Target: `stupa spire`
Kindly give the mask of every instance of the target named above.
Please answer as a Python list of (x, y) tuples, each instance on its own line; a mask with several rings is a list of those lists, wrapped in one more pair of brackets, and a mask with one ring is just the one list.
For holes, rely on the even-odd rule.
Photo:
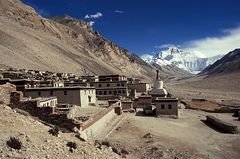
[(156, 70), (157, 75), (156, 76), (156, 80), (159, 80), (160, 75), (159, 70)]

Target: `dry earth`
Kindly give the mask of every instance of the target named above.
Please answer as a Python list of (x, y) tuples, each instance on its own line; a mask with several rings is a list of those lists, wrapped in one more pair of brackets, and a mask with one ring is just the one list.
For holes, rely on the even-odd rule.
[[(91, 140), (86, 142), (82, 141), (75, 137), (75, 133), (60, 133), (60, 137), (56, 137), (48, 133), (50, 127), (45, 125), (29, 116), (22, 115), (13, 110), (9, 107), (5, 105), (0, 105), (0, 159), (11, 159), (15, 158), (22, 159), (37, 159), (41, 158), (56, 159), (62, 159), (66, 158), (77, 159), (91, 159), (100, 158), (104, 159), (109, 158), (120, 158), (118, 154), (113, 153), (111, 149), (107, 147), (102, 147), (102, 149), (96, 148)], [(15, 137), (19, 138), (23, 145), (23, 147), (21, 150), (17, 150), (10, 148), (6, 145), (6, 141), (11, 137)], [(78, 146), (76, 150), (73, 153), (69, 151), (69, 147), (67, 145), (68, 141), (76, 142)]]
[(198, 76), (191, 78), (173, 82), (173, 81), (170, 83), (166, 83), (166, 86), (169, 92), (175, 96), (178, 97), (186, 99), (199, 98), (205, 98), (209, 100), (230, 100), (234, 101), (240, 105), (240, 73), (232, 73), (230, 74), (218, 75), (206, 77), (207, 76)]
[[(224, 134), (213, 129), (204, 124), (201, 120), (205, 120), (205, 117), (208, 113), (202, 111), (188, 110), (180, 110), (180, 119), (159, 118), (143, 116), (142, 117), (140, 112), (138, 117), (133, 114), (126, 114), (124, 121), (120, 124), (118, 128), (114, 130), (107, 140), (119, 147), (123, 147), (130, 152), (129, 158), (194, 158), (192, 159), (200, 158), (226, 158), (237, 159), (240, 155), (240, 134)], [(229, 114), (214, 114), (215, 116), (240, 127), (240, 122), (235, 119)], [(151, 133), (150, 137), (143, 138), (146, 133)]]

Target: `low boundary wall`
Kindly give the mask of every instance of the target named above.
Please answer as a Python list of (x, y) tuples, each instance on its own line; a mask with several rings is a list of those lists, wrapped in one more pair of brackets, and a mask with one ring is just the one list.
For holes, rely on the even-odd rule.
[(105, 128), (104, 127), (108, 126), (107, 125), (113, 118), (117, 116), (114, 109), (115, 109), (115, 107), (119, 105), (119, 101), (108, 108), (107, 109), (96, 116), (91, 120), (85, 122), (80, 125), (80, 130), (84, 132), (88, 137), (94, 137), (101, 133), (101, 130)]
[(220, 130), (227, 133), (238, 133), (238, 129), (237, 126), (233, 125), (229, 123), (227, 123), (213, 116), (209, 115), (210, 116), (206, 116), (206, 122), (210, 124)]

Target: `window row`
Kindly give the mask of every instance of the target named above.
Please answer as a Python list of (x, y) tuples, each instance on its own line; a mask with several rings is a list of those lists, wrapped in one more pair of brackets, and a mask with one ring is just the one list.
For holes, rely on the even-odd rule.
[[(126, 85), (123, 83), (119, 84), (121, 83), (117, 83), (117, 87), (121, 87), (120, 86), (124, 87)], [(106, 87), (110, 87), (111, 86), (110, 84), (106, 84)], [(98, 87), (102, 87), (102, 84), (98, 84)], [(114, 86), (116, 85), (111, 85), (113, 86)]]
[(96, 94), (99, 95), (111, 95), (114, 94), (112, 95), (124, 94), (127, 92), (124, 90), (113, 91), (109, 90), (111, 91), (96, 91)]
[[(163, 104), (161, 104), (161, 109), (165, 109), (165, 105)], [(170, 104), (168, 104), (168, 109), (172, 109), (172, 105)], [(166, 109), (167, 109), (167, 108), (166, 107)]]
[[(94, 91), (95, 90), (88, 90), (89, 92), (88, 93), (91, 94), (92, 93), (93, 95)], [(87, 93), (87, 89), (86, 91), (85, 89), (85, 96)]]

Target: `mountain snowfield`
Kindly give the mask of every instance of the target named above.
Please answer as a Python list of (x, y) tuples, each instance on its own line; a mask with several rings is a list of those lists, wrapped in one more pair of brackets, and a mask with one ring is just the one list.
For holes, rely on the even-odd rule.
[(188, 52), (175, 47), (171, 47), (166, 50), (160, 52), (153, 55), (147, 54), (141, 56), (142, 59), (148, 63), (153, 65), (157, 65), (161, 66), (166, 65), (174, 65), (182, 69), (195, 74), (196, 73), (198, 73), (208, 66), (212, 64), (216, 61), (223, 57), (223, 55), (219, 55), (212, 57), (209, 58), (205, 56), (205, 55), (198, 51), (194, 51)]

